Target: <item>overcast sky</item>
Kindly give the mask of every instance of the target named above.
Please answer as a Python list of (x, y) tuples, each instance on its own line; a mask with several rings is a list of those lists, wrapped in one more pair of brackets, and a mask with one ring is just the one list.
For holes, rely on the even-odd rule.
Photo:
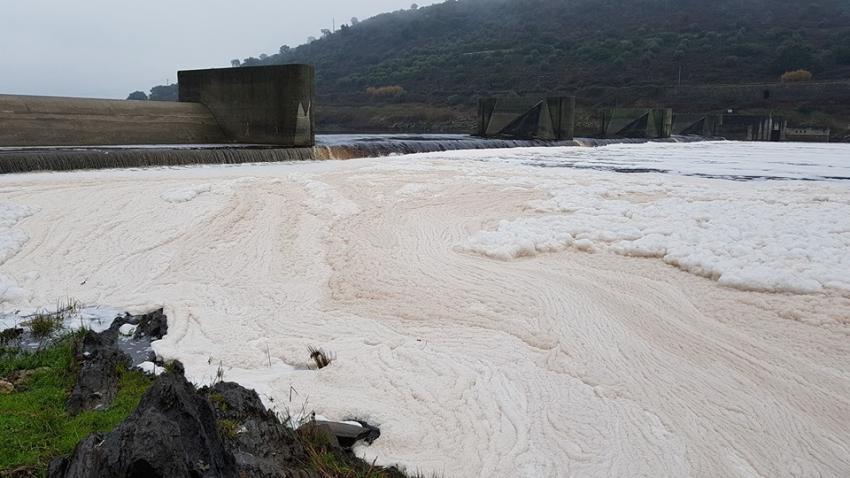
[[(412, 0), (151, 0), (140, 1), (114, 0), (0, 0), (0, 93), (115, 98), (124, 98), (133, 90), (147, 91), (152, 86), (170, 81), (176, 82), (176, 70), (228, 66), (231, 59), (275, 53), (282, 44), (294, 46), (304, 43), (308, 36), (319, 36), (322, 28), (330, 28), (335, 17), (337, 26), (355, 16), (362, 20), (379, 13), (411, 7)], [(439, 2), (416, 0), (420, 6)]]

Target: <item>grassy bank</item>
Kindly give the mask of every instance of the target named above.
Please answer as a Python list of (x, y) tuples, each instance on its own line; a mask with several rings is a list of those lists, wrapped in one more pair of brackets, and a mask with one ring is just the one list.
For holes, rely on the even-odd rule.
[(0, 476), (41, 476), (45, 474), (50, 461), (55, 457), (70, 454), (81, 439), (93, 433), (110, 431), (133, 411), (152, 380), (139, 371), (122, 369), (119, 392), (116, 399), (110, 407), (101, 411), (84, 412), (76, 416), (70, 416), (66, 410), (66, 401), (74, 383), (77, 366), (74, 357), (74, 349), (81, 335), (76, 334), (65, 337), (36, 353), (27, 353), (11, 348), (0, 348), (0, 379), (15, 383), (15, 391), (7, 394), (0, 394)]

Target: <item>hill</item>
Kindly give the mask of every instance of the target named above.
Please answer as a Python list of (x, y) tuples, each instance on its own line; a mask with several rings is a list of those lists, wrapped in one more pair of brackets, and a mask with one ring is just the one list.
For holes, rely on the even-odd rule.
[(332, 102), (350, 100), (362, 95), (393, 97), (405, 95), (408, 101), (420, 101), (432, 104), (460, 104), (477, 95), (500, 92), (560, 91), (596, 85), (612, 86), (687, 83), (727, 83), (776, 81), (783, 72), (802, 68), (812, 71), (817, 79), (850, 77), (850, 2), (843, 0), (820, 0), (809, 3), (786, 0), (603, 0), (458, 0), (421, 8), (384, 14), (325, 34), (322, 38), (293, 49), (282, 47), (279, 53), (246, 59), (244, 64), (313, 63), (317, 68), (317, 86), (321, 96)]
[[(563, 93), (577, 96), (579, 106), (617, 105), (691, 107), (704, 111), (723, 110), (729, 107), (779, 111), (798, 122), (847, 130), (850, 95), (828, 98), (808, 90), (783, 102), (740, 103), (739, 98), (770, 96), (759, 84), (748, 91), (721, 91), (717, 86), (753, 83), (778, 83), (782, 73), (803, 68), (813, 73), (815, 82), (850, 79), (850, 3), (845, 0), (817, 0), (810, 3), (788, 0), (492, 0), (451, 0), (431, 6), (398, 11), (351, 23), (296, 48), (282, 46), (279, 51), (234, 61), (234, 65), (248, 66), (289, 63), (313, 63), (317, 70), (317, 124), (321, 132), (468, 132), (474, 129), (477, 98), (497, 94)], [(176, 84), (154, 90), (151, 99), (176, 99)], [(668, 91), (670, 86), (682, 86), (674, 95)], [(823, 89), (841, 90), (842, 84)]]

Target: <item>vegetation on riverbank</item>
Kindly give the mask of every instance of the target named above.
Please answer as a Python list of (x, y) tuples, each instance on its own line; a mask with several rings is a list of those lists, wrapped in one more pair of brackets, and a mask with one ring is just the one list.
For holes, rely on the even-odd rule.
[(69, 392), (74, 386), (77, 368), (75, 349), (83, 334), (75, 333), (61, 338), (54, 343), (34, 353), (25, 352), (13, 347), (0, 348), (0, 378), (14, 384), (15, 390), (0, 396), (0, 476), (43, 476), (52, 458), (70, 454), (79, 441), (92, 433), (110, 431), (133, 411), (152, 380), (142, 372), (121, 367), (119, 393), (112, 405), (104, 410), (83, 412), (73, 417), (65, 410)]
[[(198, 391), (182, 377), (182, 366), (175, 362), (164, 366), (169, 383), (184, 383), (185, 394), (164, 399), (162, 393), (173, 393), (173, 385), (163, 385), (154, 378), (124, 364), (118, 365), (118, 392), (113, 402), (104, 409), (71, 415), (68, 411), (69, 395), (84, 368), (110, 355), (102, 349), (90, 354), (84, 352), (91, 338), (86, 331), (66, 334), (53, 341), (43, 343), (36, 352), (29, 352), (8, 342), (0, 351), (0, 477), (48, 476), (63, 476), (65, 471), (53, 472), (54, 459), (75, 456), (92, 443), (87, 437), (100, 432), (96, 447), (116, 446), (119, 440), (131, 440), (118, 445), (120, 449), (132, 450), (138, 447), (125, 432), (129, 428), (155, 441), (143, 446), (163, 447), (170, 432), (156, 427), (142, 432), (137, 426), (152, 426), (146, 421), (139, 422), (139, 409), (148, 410), (141, 413), (149, 417), (151, 406), (164, 417), (191, 415), (192, 407), (185, 408), (189, 403), (207, 400), (215, 410), (215, 435), (232, 450), (248, 453), (255, 452), (264, 459), (278, 454), (286, 458), (284, 468), (306, 472), (305, 476), (361, 478), (405, 478), (405, 474), (395, 468), (384, 468), (365, 461), (339, 446), (335, 438), (316, 426), (293, 430), (291, 421), (279, 422), (274, 413), (265, 411), (255, 393), (233, 384), (221, 384)], [(314, 353), (326, 367), (331, 361), (332, 356), (318, 349)], [(185, 459), (180, 453), (171, 457), (166, 445), (162, 461)], [(202, 414), (189, 419), (189, 428), (203, 425)], [(69, 461), (60, 460), (59, 470), (65, 470)], [(262, 470), (247, 470), (249, 477)], [(163, 434), (161, 442), (154, 437)], [(87, 462), (79, 466), (93, 466)]]

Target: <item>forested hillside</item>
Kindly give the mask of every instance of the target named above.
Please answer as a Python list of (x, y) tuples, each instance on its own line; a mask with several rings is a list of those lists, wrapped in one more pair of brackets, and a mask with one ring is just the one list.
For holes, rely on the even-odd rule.
[(428, 7), (383, 14), (324, 34), (321, 38), (295, 48), (282, 47), (280, 52), (244, 60), (242, 64), (311, 63), (316, 64), (319, 96), (339, 100), (369, 93), (373, 96), (406, 96), (408, 100), (433, 104), (460, 103), (479, 93), (553, 91), (597, 85), (618, 85), (776, 81), (784, 71), (802, 68), (813, 71), (815, 79), (850, 78), (850, 2), (843, 0), (817, 0), (813, 2), (782, 0), (519, 0), (456, 0)]

